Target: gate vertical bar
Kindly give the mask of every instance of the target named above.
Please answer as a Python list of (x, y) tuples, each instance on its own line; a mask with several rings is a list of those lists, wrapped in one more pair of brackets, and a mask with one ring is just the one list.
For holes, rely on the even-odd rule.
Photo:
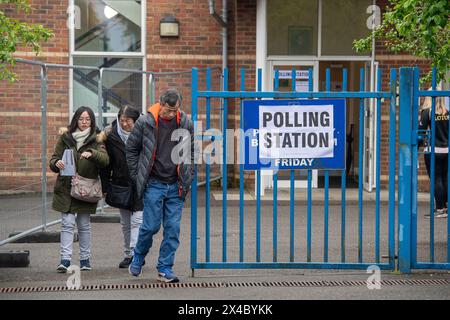
[[(308, 170), (307, 191), (307, 262), (311, 262), (311, 255), (312, 227), (312, 170), (310, 169)], [(311, 67), (309, 70), (309, 74), (308, 78), (309, 82), (308, 87), (309, 85), (309, 92), (313, 92), (313, 71)]]
[[(363, 171), (363, 159), (365, 139), (364, 134), (364, 115), (365, 113), (364, 98), (360, 98), (360, 103), (359, 126), (359, 166), (359, 195), (358, 199), (359, 209), (358, 237), (358, 262), (362, 264), (363, 258), (363, 178), (364, 180)], [(364, 68), (360, 68), (360, 91), (364, 91), (365, 87), (365, 73)]]
[(41, 148), (42, 156), (41, 154), (42, 162), (42, 185), (41, 189), (42, 195), (42, 212), (41, 216), (42, 220), (42, 230), (45, 231), (47, 223), (47, 210), (48, 212), (47, 203), (47, 68), (44, 64), (41, 68), (41, 127)]
[[(197, 178), (197, 165), (194, 164), (194, 175), (193, 180), (191, 186), (191, 263), (192, 275), (194, 275), (194, 268), (197, 263)], [(198, 89), (198, 69), (193, 67), (192, 72), (191, 96), (192, 114), (192, 120), (194, 124), (194, 138), (197, 133), (198, 123), (197, 125), (198, 105), (198, 99), (197, 95)]]
[[(328, 262), (328, 255), (329, 233), (329, 170), (325, 170), (324, 175), (324, 186), (325, 190), (324, 195), (324, 252), (323, 256), (324, 258), (324, 262)], [(331, 91), (331, 73), (330, 68), (326, 68), (326, 91), (329, 92)]]
[[(227, 262), (227, 181), (227, 129), (228, 107), (228, 99), (224, 97), (223, 106), (223, 129), (222, 138), (223, 146), (222, 144), (223, 158), (223, 164), (222, 185), (223, 189), (222, 198), (222, 235), (223, 248), (222, 253), (222, 258), (223, 262)], [(228, 91), (228, 69), (225, 67), (223, 77), (223, 90), (224, 92)]]
[(411, 125), (413, 137), (411, 138), (412, 150), (412, 156), (411, 189), (412, 187), (411, 196), (411, 203), (412, 201), (411, 210), (411, 264), (413, 268), (417, 260), (417, 192), (418, 172), (417, 168), (418, 158), (417, 134), (418, 126), (418, 100), (419, 78), (419, 69), (414, 67), (413, 72), (413, 88), (414, 88), (412, 100), (412, 117), (413, 121)]
[[(277, 229), (278, 225), (277, 206), (277, 202), (278, 180), (278, 171), (276, 171), (273, 175), (273, 232), (272, 236), (273, 240), (273, 262), (277, 262)], [(275, 73), (275, 77), (274, 90), (277, 91), (279, 90), (279, 70), (277, 69)]]
[[(376, 263), (380, 263), (380, 193), (381, 189), (380, 180), (380, 174), (381, 170), (380, 165), (380, 155), (381, 133), (381, 98), (377, 98), (376, 108), (376, 117), (377, 121), (376, 128), (376, 187), (376, 197), (375, 220), (375, 259)], [(381, 68), (378, 68), (377, 73), (377, 92), (382, 92), (382, 75)]]
[(395, 191), (396, 163), (396, 108), (397, 86), (397, 69), (391, 69), (390, 78), (390, 111), (389, 115), (390, 119), (389, 128), (389, 262), (392, 268), (395, 264)]
[[(259, 262), (261, 261), (260, 255), (261, 243), (260, 230), (261, 232), (261, 208), (260, 210), (261, 204), (261, 171), (259, 168), (256, 173), (256, 229), (256, 261)], [(260, 92), (262, 91), (262, 69), (258, 69), (257, 84), (257, 91)]]
[[(294, 208), (295, 200), (295, 170), (291, 169), (290, 172), (290, 261), (294, 263), (294, 257), (295, 237), (295, 212)], [(296, 71), (297, 70), (293, 69), (292, 74), (291, 91), (295, 92), (296, 90)]]
[[(244, 158), (245, 138), (243, 134), (244, 123), (243, 120), (243, 105), (242, 99), (239, 101), (240, 105), (240, 147), (239, 145), (240, 150), (239, 155), (240, 153), (240, 160), (239, 171), (240, 179), (239, 183), (240, 187), (239, 214), (239, 245), (240, 247), (239, 252), (240, 262), (244, 262), (244, 167), (243, 163)], [(243, 67), (241, 70), (241, 92), (245, 91), (245, 70)]]
[[(436, 130), (435, 118), (436, 110), (436, 98), (432, 96), (431, 117), (431, 131), (430, 138), (431, 136), (430, 157), (430, 262), (434, 263), (435, 259), (435, 249), (434, 245), (435, 237), (435, 225), (434, 214), (436, 206), (435, 201), (435, 167), (435, 152)], [(436, 89), (436, 70), (437, 69), (433, 68), (432, 73), (432, 90), (435, 91)]]
[[(447, 217), (447, 262), (450, 263), (450, 218)], [(448, 182), (447, 198), (449, 194), (450, 196), (450, 185)], [(450, 170), (448, 170), (447, 182), (448, 181), (450, 181)], [(450, 154), (448, 157), (448, 168), (450, 168)], [(449, 132), (449, 136), (447, 141), (450, 141), (450, 130)], [(449, 128), (450, 126), (450, 116), (449, 118)], [(450, 95), (449, 98), (450, 100)]]
[[(205, 183), (206, 181), (205, 190), (206, 194), (205, 203), (205, 261), (208, 262), (210, 261), (210, 188), (210, 157), (211, 156), (207, 155), (207, 161), (205, 171)], [(206, 130), (210, 130), (211, 110), (211, 98), (207, 97), (206, 100)], [(209, 91), (211, 90), (211, 68), (207, 68), (206, 75), (206, 90)]]
[(412, 119), (412, 112), (414, 84), (414, 76), (412, 68), (400, 68), (400, 93), (399, 136), (399, 171), (398, 194), (399, 235), (399, 268), (401, 273), (409, 273), (411, 270), (411, 195), (412, 191), (411, 184), (411, 177), (412, 167), (411, 156), (412, 152), (411, 143), (412, 121), (417, 119)]
[[(345, 263), (346, 258), (345, 249), (346, 227), (346, 169), (341, 171), (341, 263)], [(343, 70), (343, 87), (342, 91), (345, 92), (347, 91), (348, 71), (345, 67)]]
[(325, 180), (324, 186), (325, 190), (324, 197), (324, 249), (323, 258), (325, 263), (328, 262), (328, 246), (329, 238), (328, 240), (329, 234), (329, 182), (329, 172), (327, 169), (324, 174), (325, 174), (324, 180)]

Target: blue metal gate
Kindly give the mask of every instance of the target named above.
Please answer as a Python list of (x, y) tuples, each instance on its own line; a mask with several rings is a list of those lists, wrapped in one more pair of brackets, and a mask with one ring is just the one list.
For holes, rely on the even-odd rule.
[[(399, 267), (401, 272), (409, 272), (413, 269), (450, 269), (450, 219), (434, 219), (435, 203), (434, 199), (435, 189), (435, 143), (436, 129), (435, 125), (436, 105), (436, 97), (450, 96), (450, 91), (436, 91), (436, 69), (432, 74), (432, 90), (421, 90), (419, 84), (419, 68), (400, 68), (400, 112), (399, 135)], [(419, 155), (429, 153), (430, 159), (430, 184), (429, 207), (424, 209), (418, 205), (418, 167)], [(431, 128), (422, 133), (418, 129), (419, 107), (420, 98), (431, 97), (432, 101), (431, 112)], [(425, 153), (418, 145), (418, 141), (425, 138), (432, 149)], [(424, 215), (427, 211), (430, 215), (429, 219), (424, 219)]]
[[(262, 71), (257, 70), (256, 91), (245, 91), (246, 77), (244, 69), (240, 73), (241, 91), (229, 91), (227, 86), (228, 80), (228, 69), (223, 72), (223, 91), (210, 91), (211, 76), (207, 72), (206, 89), (199, 88), (198, 71), (194, 68), (192, 72), (192, 117), (195, 124), (196, 139), (201, 141), (222, 140), (222, 201), (221, 208), (211, 208), (212, 191), (208, 176), (210, 164), (199, 165), (195, 167), (205, 166), (206, 183), (204, 191), (205, 203), (199, 203), (198, 170), (196, 172), (191, 191), (191, 269), (303, 268), (330, 269), (366, 269), (370, 266), (375, 265), (384, 270), (395, 270), (395, 195), (396, 155), (396, 88), (397, 74), (395, 68), (390, 71), (390, 91), (382, 91), (382, 72), (378, 69), (376, 93), (365, 91), (365, 69), (360, 69), (360, 91), (353, 92), (347, 91), (348, 71), (344, 69), (342, 75), (343, 88), (341, 92), (331, 92), (330, 70), (326, 70), (326, 92), (313, 92), (313, 72), (309, 69), (309, 92), (295, 92), (296, 70), (292, 70), (292, 88), (290, 92), (278, 92), (279, 74), (276, 70), (273, 92), (262, 92)], [(313, 218), (319, 214), (312, 212), (318, 208), (313, 205), (312, 170), (307, 170), (306, 208), (300, 208), (295, 205), (294, 179), (300, 174), (297, 170), (290, 170), (289, 212), (283, 217), (279, 214), (278, 197), (278, 174), (273, 174), (273, 198), (271, 206), (271, 224), (269, 234), (262, 234), (262, 218), (267, 219), (267, 209), (262, 212), (261, 181), (261, 170), (255, 172), (256, 195), (254, 200), (244, 200), (244, 187), (245, 175), (242, 164), (239, 165), (239, 180), (238, 211), (231, 210), (228, 203), (227, 168), (227, 141), (228, 113), (229, 99), (239, 99), (242, 115), (242, 99), (314, 99), (318, 98), (349, 99), (359, 99), (359, 172), (357, 206), (354, 210), (357, 214), (356, 234), (352, 243), (348, 244), (352, 239), (346, 239), (349, 229), (347, 223), (348, 205), (346, 201), (347, 194), (345, 169), (340, 171), (341, 187), (340, 211), (337, 215), (339, 222), (330, 226), (329, 195), (329, 170), (324, 171), (323, 217), (323, 232), (322, 236), (323, 246), (322, 259), (313, 258)], [(366, 99), (376, 99), (375, 111), (378, 120), (376, 128), (376, 182), (375, 205), (369, 209), (364, 206), (363, 191), (363, 162), (364, 120), (365, 104)], [(385, 113), (389, 118), (389, 136), (382, 139), (389, 141), (388, 196), (386, 209), (382, 212), (387, 214), (387, 225), (381, 235), (380, 220), (380, 173), (381, 167), (380, 156), (382, 99), (390, 102)], [(210, 129), (211, 111), (222, 110), (222, 132), (216, 136), (204, 136), (199, 129), (201, 120), (198, 115), (204, 114), (203, 106), (206, 112), (206, 130)], [(339, 233), (339, 240), (334, 242), (339, 244), (339, 257), (332, 262), (329, 256), (330, 231)], [(211, 217), (221, 214), (221, 220), (215, 225), (221, 225), (221, 230), (215, 234), (211, 232)], [(370, 213), (373, 225), (373, 233), (368, 234), (364, 232), (366, 217)], [(279, 230), (288, 223), (288, 230), (283, 231), (283, 236), (289, 234), (288, 241), (279, 245)], [(387, 239), (386, 257), (381, 255), (380, 235)], [(304, 253), (295, 248), (299, 241), (306, 242)], [(367, 242), (374, 246), (370, 255), (363, 250)], [(212, 102), (222, 98), (222, 107), (213, 107)], [(351, 249), (356, 253), (353, 260), (348, 257)], [(212, 257), (212, 252), (221, 251), (221, 256)], [(279, 225), (280, 218), (287, 219), (285, 224)], [(267, 255), (270, 250), (270, 257), (264, 260), (263, 254)], [(300, 228), (304, 229), (300, 235), (295, 231)], [(301, 254), (307, 255), (302, 259), (296, 259)], [(307, 219), (301, 227), (299, 221)], [(267, 239), (271, 238), (271, 245), (267, 245)], [(235, 234), (228, 230), (235, 227)], [(234, 254), (234, 258), (230, 259), (230, 252)], [(285, 255), (285, 259), (280, 259), (280, 255)], [(236, 226), (229, 224), (230, 219)], [(233, 242), (236, 246), (227, 246)], [(221, 237), (221, 244), (216, 238)], [(389, 259), (382, 263), (383, 258)]]
[[(441, 96), (450, 96), (450, 91), (437, 91), (435, 70), (433, 76), (432, 90), (419, 90), (419, 70), (415, 68), (400, 68), (398, 166), (398, 226), (395, 217), (396, 201), (395, 197), (396, 155), (396, 86), (397, 76), (395, 68), (390, 71), (390, 90), (383, 93), (381, 85), (382, 73), (378, 69), (376, 93), (364, 91), (364, 68), (360, 72), (360, 92), (347, 92), (347, 69), (343, 70), (342, 79), (343, 85), (342, 92), (331, 92), (330, 87), (330, 70), (326, 70), (326, 92), (313, 92), (312, 70), (309, 70), (309, 92), (295, 92), (296, 70), (292, 70), (292, 87), (290, 92), (278, 92), (279, 76), (276, 70), (273, 92), (261, 92), (262, 74), (258, 69), (257, 92), (245, 91), (245, 71), (241, 70), (241, 91), (228, 91), (228, 70), (224, 71), (223, 91), (210, 91), (210, 75), (206, 80), (206, 88), (203, 92), (198, 86), (198, 72), (194, 68), (192, 72), (192, 115), (196, 128), (196, 137), (203, 141), (222, 140), (222, 179), (221, 242), (221, 258), (213, 259), (210, 252), (216, 248), (211, 246), (211, 214), (217, 214), (217, 210), (211, 210), (211, 185), (208, 178), (210, 164), (205, 164), (206, 177), (204, 215), (204, 233), (199, 236), (198, 225), (200, 221), (197, 180), (197, 171), (192, 185), (191, 204), (191, 269), (303, 268), (332, 269), (365, 269), (376, 264), (380, 269), (391, 270), (397, 267), (402, 272), (409, 272), (413, 269), (450, 269), (449, 220), (440, 225), (444, 239), (437, 242), (435, 238), (434, 199), (434, 188), (435, 98)], [(330, 210), (329, 201), (329, 170), (324, 170), (323, 221), (323, 260), (312, 259), (312, 221), (313, 217), (312, 184), (312, 171), (307, 169), (307, 207), (302, 210), (296, 208), (294, 186), (298, 171), (290, 169), (289, 218), (288, 257), (284, 260), (278, 258), (283, 251), (279, 249), (279, 220), (283, 216), (279, 214), (278, 187), (278, 174), (273, 174), (273, 189), (271, 234), (263, 234), (261, 224), (263, 206), (261, 200), (261, 170), (255, 173), (256, 195), (254, 210), (244, 202), (244, 173), (243, 164), (239, 164), (239, 207), (236, 220), (229, 214), (227, 172), (228, 144), (226, 130), (228, 126), (228, 99), (240, 99), (240, 114), (242, 114), (242, 99), (291, 99), (342, 98), (346, 99), (359, 98), (359, 110), (358, 209), (357, 245), (357, 261), (348, 261), (347, 224), (348, 206), (346, 202), (346, 170), (341, 170), (340, 241), (340, 259), (329, 261)], [(421, 263), (417, 248), (424, 242), (418, 240), (418, 235), (422, 236), (422, 229), (418, 228), (419, 217), (418, 210), (418, 161), (420, 152), (417, 146), (418, 138), (424, 134), (428, 136), (431, 146), (431, 162), (429, 240), (429, 261)], [(368, 209), (364, 206), (363, 185), (364, 116), (366, 99), (376, 99), (376, 189), (373, 221), (366, 221)], [(382, 99), (389, 99), (389, 110), (383, 113), (389, 117), (389, 137), (383, 139), (388, 141), (389, 148), (388, 193), (387, 200), (388, 208), (387, 247), (387, 262), (382, 262), (380, 252), (380, 189), (381, 163), (380, 158)], [(205, 136), (199, 129), (199, 100), (204, 98), (206, 109), (206, 130), (210, 129), (211, 99), (223, 99), (222, 133)], [(431, 129), (424, 133), (418, 131), (419, 97), (432, 97), (431, 120)], [(235, 220), (239, 229), (238, 254), (235, 259), (229, 259), (229, 252), (237, 248), (227, 246), (230, 241), (228, 220)], [(371, 223), (374, 233), (369, 237), (375, 246), (371, 260), (365, 259), (364, 242), (368, 240), (363, 228)], [(294, 249), (300, 237), (305, 239), (306, 260), (295, 259), (299, 252)], [(271, 259), (262, 259), (262, 239), (271, 238)], [(306, 217), (304, 234), (296, 238), (295, 232), (301, 217)], [(446, 261), (436, 261), (435, 249), (436, 243), (445, 251)], [(395, 227), (398, 227), (398, 267), (395, 262)], [(252, 223), (254, 235), (245, 231), (245, 218)], [(245, 252), (249, 242), (255, 244), (254, 257)], [(203, 237), (204, 258), (199, 258), (199, 246)], [(243, 119), (239, 118), (240, 126), (243, 129)]]

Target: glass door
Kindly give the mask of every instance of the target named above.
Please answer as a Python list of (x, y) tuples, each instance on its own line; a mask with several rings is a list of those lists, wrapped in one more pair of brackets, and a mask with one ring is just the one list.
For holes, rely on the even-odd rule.
[[(279, 69), (279, 85), (278, 90), (282, 92), (291, 91), (292, 89), (292, 70), (296, 69), (296, 80), (295, 87), (296, 91), (308, 91), (309, 87), (308, 70), (313, 69), (313, 90), (318, 91), (318, 62), (314, 61), (272, 61), (270, 69), (270, 79), (272, 79), (269, 90), (273, 90), (274, 88), (275, 70)], [(278, 186), (281, 188), (290, 188), (290, 170), (281, 170), (278, 174)], [(296, 172), (295, 188), (307, 188), (307, 170), (301, 170)], [(317, 170), (313, 170), (312, 179), (312, 186), (317, 189), (317, 180), (318, 174)], [(271, 176), (272, 176), (273, 172), (265, 172)]]

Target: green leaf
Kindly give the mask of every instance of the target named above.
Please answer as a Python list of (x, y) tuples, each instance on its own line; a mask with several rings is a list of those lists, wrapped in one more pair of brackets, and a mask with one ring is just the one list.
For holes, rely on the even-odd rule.
[[(15, 19), (8, 18), (3, 11), (0, 10), (0, 80), (8, 80), (10, 83), (16, 81), (17, 75), (11, 70), (16, 64), (13, 54), (19, 46), (30, 46), (37, 55), (41, 50), (41, 42), (45, 42), (54, 36), (53, 32), (49, 29), (45, 28), (41, 25), (34, 25), (21, 22)], [(0, 4), (15, 4), (18, 11), (22, 10), (27, 14), (32, 9), (27, 0), (0, 0)]]
[[(431, 65), (435, 66), (437, 70), (438, 81), (444, 79), (446, 71), (450, 68), (450, 22), (449, 18), (450, 6), (450, 0), (389, 0), (389, 5), (382, 17), (382, 23), (378, 30), (374, 35), (375, 39), (383, 41), (390, 51), (397, 52), (405, 52), (418, 57), (422, 57), (428, 59)], [(358, 39), (353, 42), (354, 49), (359, 53), (363, 50), (370, 51), (372, 35), (362, 39)], [(425, 75), (423, 79), (428, 79), (430, 75)]]

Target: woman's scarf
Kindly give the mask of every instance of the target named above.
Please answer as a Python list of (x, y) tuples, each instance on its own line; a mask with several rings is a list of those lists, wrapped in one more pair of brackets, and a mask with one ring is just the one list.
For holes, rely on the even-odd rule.
[(126, 144), (129, 136), (130, 134), (131, 133), (124, 130), (123, 130), (120, 124), (119, 118), (117, 115), (117, 130), (118, 134), (123, 142)]
[(77, 146), (77, 150), (79, 150), (83, 145), (86, 140), (89, 136), (91, 131), (91, 129), (90, 127), (83, 131), (77, 128), (75, 132), (72, 133), (73, 138), (76, 140)]

